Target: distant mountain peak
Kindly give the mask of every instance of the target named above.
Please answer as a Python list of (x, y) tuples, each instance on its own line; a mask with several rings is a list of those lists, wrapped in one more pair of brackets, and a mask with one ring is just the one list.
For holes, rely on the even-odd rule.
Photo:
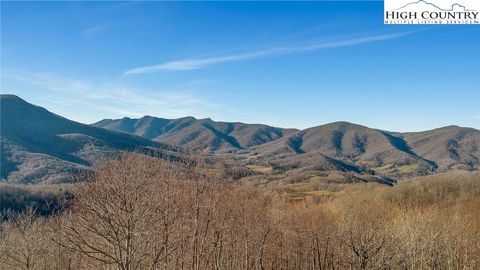
[(16, 95), (12, 94), (0, 94), (0, 99), (13, 99), (24, 100), (22, 99)]

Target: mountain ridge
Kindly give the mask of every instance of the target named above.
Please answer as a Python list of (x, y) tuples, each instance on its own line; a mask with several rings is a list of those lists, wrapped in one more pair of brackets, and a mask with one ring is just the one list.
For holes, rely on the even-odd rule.
[(164, 142), (171, 144), (189, 148), (196, 150), (206, 150), (212, 152), (224, 152), (248, 148), (257, 145), (279, 138), (297, 130), (295, 129), (286, 129), (274, 127), (262, 124), (247, 124), (240, 122), (230, 122), (214, 121), (210, 118), (198, 119), (190, 116), (176, 119), (168, 119), (149, 116), (145, 116), (137, 119), (128, 118), (114, 119), (105, 119), (92, 124), (94, 126), (119, 131), (127, 132), (141, 136), (155, 141)]
[[(248, 124), (240, 123), (242, 127), (250, 130), (246, 138), (238, 135), (234, 130), (239, 129), (236, 122), (216, 122), (208, 118), (204, 119), (198, 119), (191, 117), (175, 119), (166, 119), (147, 116), (158, 121), (181, 122), (188, 118), (188, 124), (182, 125), (176, 125), (176, 129), (166, 132), (156, 132), (158, 136), (150, 139), (179, 146), (192, 147), (192, 141), (209, 138), (205, 144), (195, 144), (195, 150), (201, 150), (211, 153), (237, 152), (245, 150), (254, 152), (266, 157), (278, 155), (301, 155), (318, 152), (336, 159), (351, 162), (357, 166), (378, 168), (390, 164), (397, 166), (417, 165), (426, 171), (447, 170), (457, 165), (472, 169), (477, 169), (480, 157), (478, 149), (480, 145), (480, 131), (473, 128), (468, 128), (452, 125), (419, 132), (397, 132), (371, 128), (365, 126), (343, 121), (334, 122), (301, 130), (295, 129), (284, 129), (258, 124)], [(126, 118), (109, 120), (107, 124), (103, 119), (93, 125), (117, 131), (115, 126)], [(273, 136), (257, 140), (252, 140), (252, 135), (270, 128), (280, 131)], [(148, 129), (152, 133), (153, 126), (143, 127), (139, 129), (132, 128), (134, 134), (141, 135), (138, 131)], [(224, 140), (223, 148), (208, 144)], [(133, 125), (142, 121), (144, 117), (137, 119), (129, 119)], [(426, 146), (422, 145), (421, 140), (431, 142)], [(225, 125), (230, 126), (229, 130), (218, 128)], [(203, 130), (208, 122), (210, 130)], [(205, 133), (211, 133), (215, 138), (211, 138)], [(245, 140), (254, 143), (244, 144)], [(438, 149), (433, 152), (432, 148)]]
[(65, 118), (38, 106), (29, 103), (15, 95), (0, 95), (1, 113), (1, 173), (0, 178), (12, 182), (29, 182), (36, 181), (46, 183), (70, 181), (66, 179), (70, 176), (61, 172), (86, 170), (100, 160), (109, 156), (114, 152), (139, 150), (144, 151), (156, 149), (168, 150), (174, 149), (165, 144), (151, 141), (142, 137), (120, 132), (103, 129), (79, 123)]
[(297, 170), (337, 171), (384, 176), (389, 179), (415, 175), (422, 175), (451, 170), (478, 170), (480, 166), (480, 131), (473, 128), (465, 128), (453, 125), (420, 132), (395, 132), (376, 129), (343, 121), (334, 122), (301, 130), (279, 128), (266, 125), (216, 121), (209, 118), (199, 119), (190, 116), (176, 119), (168, 119), (146, 116), (139, 118), (103, 119), (91, 125), (82, 124), (65, 118), (38, 106), (29, 103), (14, 95), (1, 95), (1, 180), (17, 183), (57, 183), (70, 181), (71, 175), (83, 170), (88, 170), (100, 160), (120, 151), (140, 151), (187, 149), (214, 156), (230, 158), (239, 166), (265, 166), (275, 173), (290, 170), (293, 175)]

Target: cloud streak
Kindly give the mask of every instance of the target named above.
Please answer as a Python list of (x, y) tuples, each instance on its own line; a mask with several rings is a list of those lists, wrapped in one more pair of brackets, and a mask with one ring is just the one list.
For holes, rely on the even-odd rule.
[(292, 47), (277, 47), (269, 49), (239, 54), (228, 55), (224, 56), (207, 58), (201, 58), (185, 59), (161, 63), (156, 65), (140, 67), (127, 70), (123, 74), (123, 76), (152, 73), (164, 71), (180, 71), (201, 69), (207, 67), (224, 63), (242, 61), (265, 57), (290, 54), (295, 53), (304, 53), (323, 49), (345, 47), (380, 41), (390, 40), (402, 37), (415, 32), (410, 31), (391, 34), (369, 36), (365, 37), (333, 41), (329, 42), (315, 43), (307, 45)]
[(88, 28), (82, 31), (82, 35), (85, 37), (89, 37), (98, 34), (106, 29), (107, 25), (108, 24), (100, 24)]

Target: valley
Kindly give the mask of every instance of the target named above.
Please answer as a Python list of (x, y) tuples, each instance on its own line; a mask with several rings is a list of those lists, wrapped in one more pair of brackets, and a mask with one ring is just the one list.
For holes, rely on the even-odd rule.
[[(458, 270), (480, 270), (480, 41), (479, 20), (466, 18), (480, 11), (480, 0), (455, 0), (313, 1), (0, 1), (0, 270)], [(459, 16), (433, 18), (429, 15), (450, 13)]]
[(2, 95), (2, 173), (1, 177), (7, 182), (28, 184), (33, 183), (53, 184), (72, 181), (71, 176), (82, 171), (88, 171), (96, 162), (122, 151), (155, 152), (155, 155), (172, 155), (193, 151), (207, 157), (223, 160), (241, 173), (235, 177), (261, 182), (277, 179), (294, 182), (306, 181), (316, 175), (334, 171), (336, 181), (355, 182), (376, 182), (392, 184), (400, 179), (452, 171), (477, 171), (480, 163), (480, 131), (470, 128), (450, 126), (422, 132), (404, 133), (379, 130), (346, 122), (336, 122), (302, 130), (278, 128), (265, 125), (228, 122), (216, 122), (210, 119), (197, 119), (190, 117), (175, 119), (166, 119), (147, 116), (137, 119), (102, 120), (91, 125), (87, 125), (71, 121), (27, 102), (16, 96)]

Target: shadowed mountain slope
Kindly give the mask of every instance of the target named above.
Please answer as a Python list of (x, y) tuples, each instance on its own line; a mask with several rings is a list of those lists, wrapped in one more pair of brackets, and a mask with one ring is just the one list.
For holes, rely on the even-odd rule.
[(374, 175), (382, 177), (398, 177), (429, 174), (449, 170), (475, 170), (480, 168), (480, 130), (452, 126), (421, 132), (400, 133), (378, 130), (346, 122), (336, 122), (303, 130), (285, 129), (256, 124), (217, 122), (210, 119), (197, 119), (190, 117), (175, 119), (165, 119), (148, 116), (138, 119), (123, 118), (116, 120), (103, 120), (92, 125), (81, 124), (64, 118), (12, 95), (1, 95), (1, 167), (0, 176), (2, 180), (17, 183), (54, 183), (70, 181), (72, 175), (80, 171), (87, 170), (96, 162), (120, 151), (163, 149), (172, 149), (167, 145), (175, 145), (208, 153), (223, 154), (218, 157), (232, 158), (237, 166), (260, 165), (276, 173), (310, 171), (339, 171), (365, 175)]
[(87, 169), (95, 162), (121, 150), (127, 150), (168, 149), (167, 145), (149, 140), (141, 137), (94, 127), (69, 120), (50, 112), (43, 108), (31, 104), (14, 95), (1, 95), (0, 99), (1, 103), (1, 179), (18, 183), (30, 183), (34, 182), (51, 183), (68, 181), (73, 173)]
[(455, 166), (462, 166), (467, 169), (477, 169), (479, 164), (479, 157), (480, 131), (471, 128), (449, 127), (424, 132), (406, 133), (396, 133), (378, 130), (345, 122), (337, 122), (299, 131), (272, 142), (256, 147), (254, 150), (268, 157), (283, 155), (295, 155), (302, 156), (306, 153), (321, 153), (329, 157), (350, 162), (355, 165), (367, 168), (376, 168), (388, 165), (399, 166), (413, 165), (409, 168), (417, 170), (421, 173), (427, 173), (439, 169), (443, 170), (450, 169)]
[(346, 122), (336, 122), (303, 130), (286, 129), (276, 128), (264, 125), (220, 122), (216, 122), (209, 119), (197, 119), (190, 117), (175, 119), (164, 119), (146, 116), (139, 119), (102, 120), (94, 125), (99, 127), (136, 134), (157, 141), (215, 153), (222, 153), (240, 149), (259, 154), (255, 159), (261, 163), (262, 159), (273, 164), (287, 164), (287, 167), (310, 166), (327, 169), (347, 171), (364, 171), (372, 168), (378, 173), (391, 176), (408, 175), (420, 175), (457, 168), (471, 170), (478, 169), (480, 161), (479, 154), (480, 130), (452, 126), (423, 132), (399, 133), (379, 130)]
[(249, 124), (239, 123), (217, 122), (210, 119), (196, 119), (192, 117), (188, 117), (176, 119), (166, 119), (147, 116), (138, 119), (123, 118), (116, 120), (106, 119), (93, 124), (93, 126), (100, 127), (112, 130), (131, 133), (137, 135), (156, 141), (184, 147), (196, 150), (201, 150), (211, 152), (226, 152), (235, 150), (244, 149), (276, 140), (295, 131), (292, 129), (284, 129), (258, 124)]
[(436, 162), (440, 168), (446, 168), (462, 166), (470, 169), (479, 167), (480, 159), (480, 131), (472, 128), (464, 128), (456, 126), (450, 126), (423, 132), (403, 133), (395, 134), (406, 141), (412, 150), (418, 155), (426, 159), (431, 160)]
[(259, 152), (268, 153), (294, 152), (298, 154), (304, 153), (317, 152), (333, 157), (355, 160), (371, 161), (372, 165), (383, 162), (386, 158), (387, 161), (396, 160), (400, 158), (414, 158), (411, 152), (401, 148), (391, 142), (388, 136), (383, 132), (358, 125), (345, 122), (336, 122), (333, 123), (307, 129), (298, 132), (272, 143), (263, 145), (257, 149)]

